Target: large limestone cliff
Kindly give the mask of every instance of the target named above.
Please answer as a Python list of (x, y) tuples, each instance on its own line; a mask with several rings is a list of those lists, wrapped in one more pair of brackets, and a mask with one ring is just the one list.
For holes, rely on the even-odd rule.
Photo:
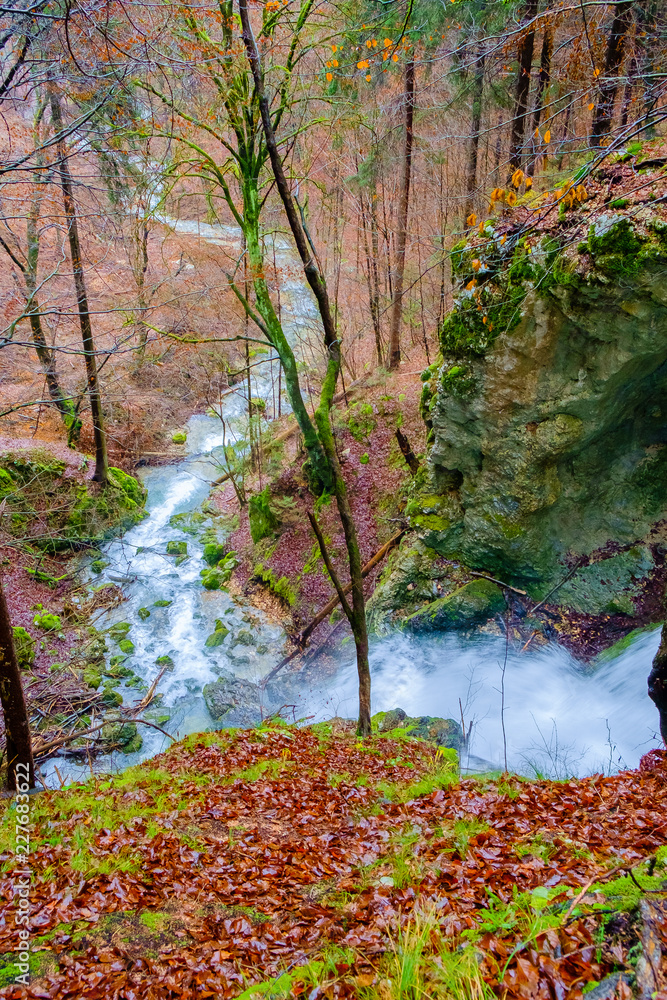
[(411, 543), (414, 560), (397, 555), (371, 605), (371, 612), (387, 611), (406, 573), (415, 561), (422, 567), (413, 590), (415, 601), (447, 592), (430, 584), (443, 570), (423, 572), (424, 562), (437, 566), (437, 555), (511, 582), (539, 598), (580, 564), (575, 574), (558, 589), (558, 602), (582, 612), (632, 612), (640, 583), (652, 571), (667, 508), (667, 226), (644, 208), (634, 214), (607, 213), (586, 224), (583, 240), (566, 231), (560, 239), (503, 235), (488, 226), (482, 236), (456, 248), (453, 265), (460, 285), (456, 303), (441, 332), (442, 357), (424, 373), (423, 414), (431, 429), (428, 483), (407, 508), (420, 541)]

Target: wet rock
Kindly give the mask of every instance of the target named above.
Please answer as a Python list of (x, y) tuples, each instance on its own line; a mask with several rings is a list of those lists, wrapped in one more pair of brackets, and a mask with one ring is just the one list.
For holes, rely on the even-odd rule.
[(176, 540), (168, 540), (166, 547), (166, 552), (168, 555), (181, 556), (186, 556), (188, 552), (187, 542)]
[(247, 646), (255, 645), (256, 641), (255, 637), (251, 631), (247, 629), (240, 629), (234, 637), (233, 644), (235, 645), (239, 644)]
[(221, 671), (218, 679), (206, 685), (203, 690), (203, 696), (211, 716), (225, 726), (251, 726), (257, 724), (270, 710), (270, 704), (267, 703), (265, 694), (258, 685), (237, 677), (226, 671)]
[(378, 724), (378, 730), (381, 732), (387, 732), (399, 727), (407, 717), (406, 712), (399, 708), (385, 712)]
[(119, 712), (108, 712), (106, 718), (105, 724), (100, 732), (102, 741), (110, 746), (115, 745), (125, 754), (134, 753), (141, 749), (143, 742), (136, 723), (124, 720)]
[(216, 623), (215, 631), (208, 636), (205, 642), (205, 647), (212, 648), (222, 645), (227, 635), (229, 635), (230, 631), (219, 619)]
[(490, 619), (496, 614), (505, 610), (505, 600), (501, 588), (487, 580), (478, 579), (466, 584), (444, 597), (430, 603), (425, 607), (414, 613), (405, 620), (404, 628), (416, 632), (458, 630), (466, 630)]
[(417, 717), (409, 717), (400, 707), (372, 717), (377, 721), (378, 732), (383, 733), (389, 733), (395, 730), (404, 730), (411, 738), (418, 738), (430, 741), (441, 747), (454, 749), (459, 753), (465, 748), (465, 740), (461, 726), (455, 720), (429, 716)]
[(619, 996), (619, 985), (622, 983), (629, 987), (631, 980), (629, 974), (619, 973), (615, 973), (607, 977), (592, 989), (585, 994), (587, 1000), (611, 1000)]

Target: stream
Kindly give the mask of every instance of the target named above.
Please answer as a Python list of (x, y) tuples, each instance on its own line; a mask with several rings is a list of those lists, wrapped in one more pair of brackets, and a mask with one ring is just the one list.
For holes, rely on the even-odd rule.
[[(657, 712), (646, 691), (646, 679), (659, 642), (659, 629), (641, 633), (616, 657), (602, 662), (595, 671), (587, 670), (560, 646), (553, 644), (521, 652), (505, 645), (505, 639), (488, 637), (465, 638), (455, 634), (427, 637), (399, 634), (371, 640), (372, 711), (401, 707), (410, 715), (432, 715), (464, 720), (473, 726), (461, 766), (472, 771), (508, 768), (526, 774), (559, 778), (636, 767), (642, 754), (659, 744)], [(201, 690), (223, 670), (257, 684), (283, 655), (284, 632), (256, 608), (236, 601), (224, 590), (205, 590), (201, 581), (203, 544), (188, 528), (187, 514), (200, 511), (219, 472), (225, 436), (218, 416), (192, 415), (182, 462), (138, 471), (147, 491), (147, 519), (103, 547), (104, 569), (99, 576), (84, 568), (82, 577), (91, 584), (120, 583), (127, 600), (95, 624), (102, 630), (119, 621), (128, 622), (134, 650), (126, 662), (148, 687), (162, 670), (156, 660), (167, 655), (174, 664), (159, 681), (158, 698), (145, 715), (176, 737), (217, 727), (206, 706)], [(356, 669), (352, 643), (339, 647), (339, 671), (296, 689), (293, 680), (288, 690), (289, 719), (323, 720), (337, 715), (354, 718), (357, 710)], [(288, 245), (275, 241), (276, 260), (286, 276), (280, 286), (283, 326), (299, 357), (316, 353), (317, 313), (315, 303), (303, 286)], [(163, 733), (139, 725), (144, 744), (139, 752), (98, 757), (92, 766), (102, 772), (117, 771), (161, 752), (171, 743)], [(176, 231), (238, 252), (239, 231), (231, 227), (163, 218)], [(43, 779), (52, 786), (64, 780), (85, 779), (92, 765), (59, 756), (42, 765)], [(267, 401), (267, 413), (273, 413), (277, 361), (267, 356), (266, 363), (252, 369), (252, 394)], [(246, 402), (241, 394), (229, 393), (221, 403), (228, 441), (243, 436)], [(217, 619), (230, 631), (222, 644), (208, 648), (205, 641), (214, 631)], [(170, 540), (187, 544), (187, 557), (178, 561), (166, 551)], [(126, 706), (140, 701), (144, 691), (120, 687)], [(107, 659), (120, 651), (111, 639)], [(283, 396), (282, 412), (290, 410)]]

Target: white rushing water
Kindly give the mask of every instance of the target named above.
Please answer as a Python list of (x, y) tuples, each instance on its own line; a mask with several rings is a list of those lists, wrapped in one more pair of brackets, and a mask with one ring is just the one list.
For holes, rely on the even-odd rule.
[[(622, 653), (590, 673), (557, 644), (520, 651), (509, 646), (504, 678), (504, 713), (501, 709), (505, 641), (488, 637), (466, 638), (455, 634), (427, 637), (398, 634), (371, 642), (372, 711), (402, 707), (409, 715), (460, 719), (462, 706), (466, 727), (473, 721), (471, 738), (462, 764), (472, 770), (505, 767), (525, 773), (564, 777), (637, 766), (640, 756), (658, 744), (658, 715), (646, 692), (646, 680), (658, 643), (658, 631), (641, 634)], [(90, 583), (120, 582), (127, 600), (96, 624), (103, 629), (120, 620), (132, 625), (129, 637), (136, 647), (126, 663), (149, 686), (160, 672), (159, 657), (169, 656), (175, 666), (160, 679), (158, 705), (151, 716), (177, 736), (216, 727), (202, 696), (202, 689), (221, 669), (258, 683), (282, 656), (283, 633), (258, 610), (234, 601), (225, 591), (205, 591), (200, 576), (203, 544), (171, 518), (175, 515), (197, 511), (208, 497), (211, 483), (220, 473), (224, 429), (218, 417), (198, 415), (190, 418), (184, 460), (178, 464), (143, 470), (140, 474), (148, 492), (146, 519), (122, 537), (104, 546), (105, 569), (99, 577), (89, 573)], [(290, 680), (288, 701), (295, 704), (291, 717), (320, 720), (336, 715), (356, 716), (356, 673), (352, 645), (339, 648), (340, 666), (335, 678), (302, 685)], [(314, 302), (303, 286), (288, 245), (276, 242), (276, 259), (283, 272), (281, 295), (284, 328), (299, 358), (313, 353), (318, 320)], [(165, 218), (174, 230), (225, 248), (227, 257), (240, 245), (238, 229)], [(97, 759), (96, 767), (108, 771), (125, 767), (164, 750), (170, 741), (158, 732), (142, 725), (143, 749), (138, 753)], [(228, 438), (242, 435), (246, 401), (240, 393), (230, 393), (222, 403)], [(271, 402), (275, 395), (273, 362), (252, 369), (252, 394)], [(86, 777), (90, 765), (60, 758), (41, 768), (48, 781), (57, 783), (54, 766), (67, 778)], [(207, 648), (206, 639), (214, 630), (218, 618), (231, 630), (221, 646)], [(187, 543), (187, 558), (179, 564), (165, 551), (169, 540)], [(240, 630), (251, 631), (255, 642), (248, 647), (235, 641)], [(124, 701), (131, 706), (143, 693), (123, 686)], [(108, 657), (120, 651), (111, 640)], [(156, 608), (155, 601), (172, 602)]]

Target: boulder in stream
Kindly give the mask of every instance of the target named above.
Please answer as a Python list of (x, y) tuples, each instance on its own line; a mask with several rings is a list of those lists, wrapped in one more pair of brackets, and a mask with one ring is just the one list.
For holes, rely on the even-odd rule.
[(249, 727), (259, 723), (271, 710), (271, 704), (267, 704), (267, 697), (260, 687), (247, 680), (237, 677), (226, 671), (221, 670), (217, 680), (206, 685), (203, 690), (204, 699), (211, 716), (225, 726)]

